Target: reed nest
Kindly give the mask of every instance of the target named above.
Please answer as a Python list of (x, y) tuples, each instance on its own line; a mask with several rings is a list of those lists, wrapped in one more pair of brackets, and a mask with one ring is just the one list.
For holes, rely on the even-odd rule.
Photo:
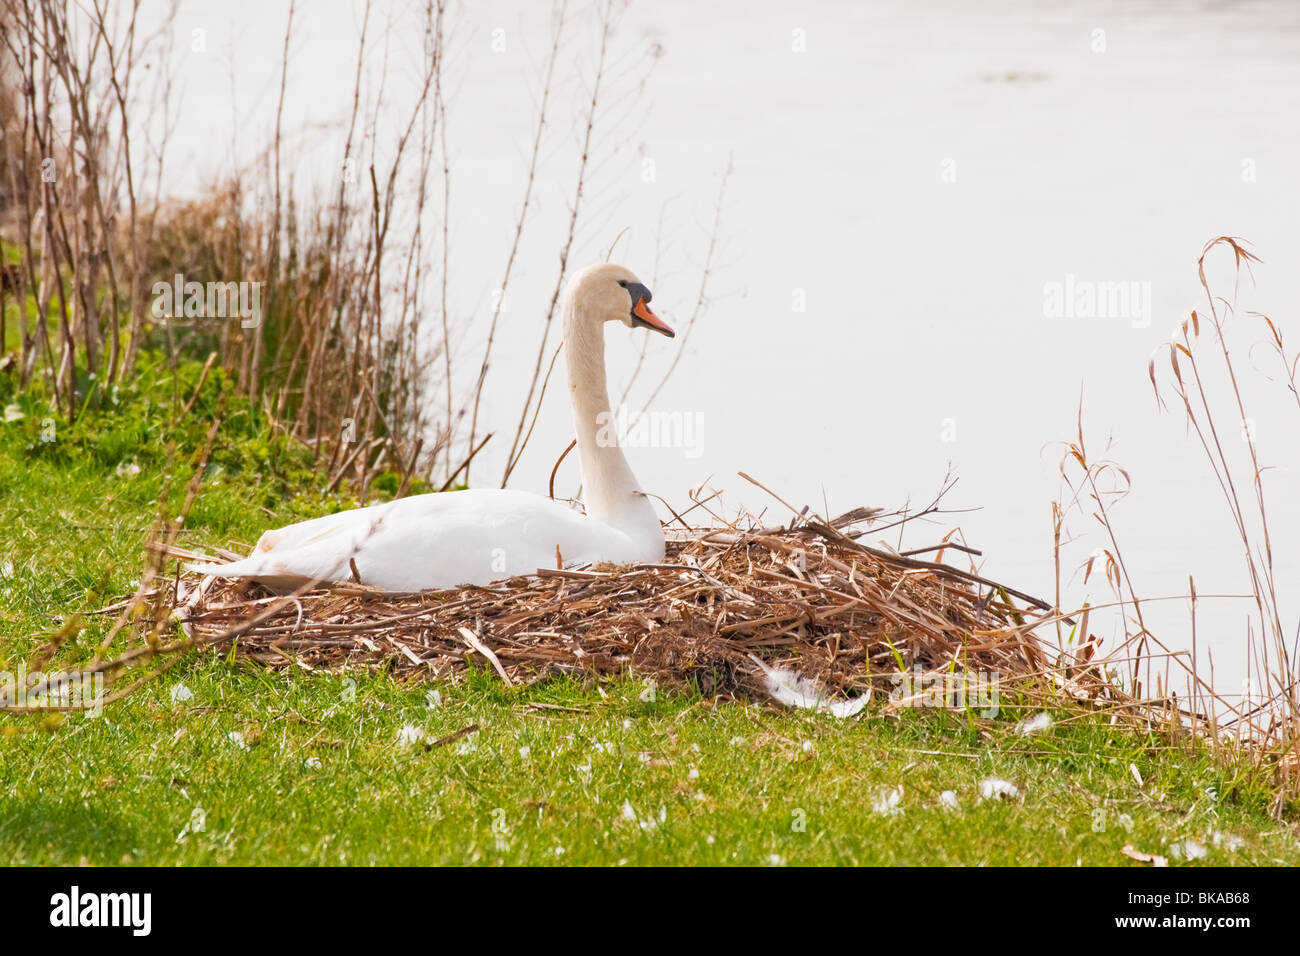
[[(852, 696), (886, 685), (900, 672), (980, 672), (1004, 681), (1045, 675), (1053, 670), (1032, 627), (1051, 609), (1032, 597), (941, 562), (905, 557), (865, 545), (849, 529), (872, 513), (862, 508), (829, 522), (804, 521), (785, 528), (701, 529), (671, 534), (664, 563), (542, 570), (493, 585), (394, 595), (344, 584), (278, 597), (246, 583), (210, 579), (197, 589), (181, 588), (175, 611), (196, 648), (237, 641), (237, 654), (269, 665), (335, 671), (358, 666), (388, 669), (399, 677), (453, 679), (470, 666), (491, 667), (511, 686), (558, 674), (629, 675), (667, 686), (693, 685), (703, 693), (766, 699), (764, 667), (789, 669), (832, 693)], [(1074, 697), (1089, 696), (1072, 680)]]

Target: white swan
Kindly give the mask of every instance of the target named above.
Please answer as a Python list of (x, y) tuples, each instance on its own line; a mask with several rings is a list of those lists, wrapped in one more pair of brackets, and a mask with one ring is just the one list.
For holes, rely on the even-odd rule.
[(290, 590), (314, 580), (337, 582), (351, 581), (390, 591), (410, 591), (486, 583), (544, 568), (593, 562), (636, 563), (661, 561), (665, 552), (663, 530), (650, 501), (642, 492), (612, 432), (604, 359), (604, 324), (612, 320), (673, 336), (675, 332), (649, 309), (650, 293), (627, 268), (603, 263), (578, 272), (567, 284), (563, 300), (564, 346), (587, 515), (548, 498), (515, 490), (473, 490), (425, 494), (306, 521), (262, 534), (252, 556), (231, 563), (193, 565), (191, 570), (214, 576), (255, 579), (277, 590)]

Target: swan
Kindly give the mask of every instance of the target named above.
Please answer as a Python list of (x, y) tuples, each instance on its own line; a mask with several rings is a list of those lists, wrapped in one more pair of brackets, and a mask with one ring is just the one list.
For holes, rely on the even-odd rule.
[(293, 590), (314, 581), (356, 583), (387, 591), (412, 591), (484, 584), (544, 568), (598, 562), (622, 564), (661, 562), (665, 553), (663, 529), (649, 498), (642, 492), (612, 432), (604, 353), (604, 325), (613, 320), (673, 337), (675, 332), (650, 309), (651, 293), (628, 268), (600, 263), (577, 272), (566, 285), (563, 298), (564, 347), (586, 515), (544, 496), (521, 491), (477, 489), (423, 494), (301, 522), (263, 533), (251, 556), (230, 563), (190, 565), (190, 569), (209, 576), (255, 580), (277, 591)]

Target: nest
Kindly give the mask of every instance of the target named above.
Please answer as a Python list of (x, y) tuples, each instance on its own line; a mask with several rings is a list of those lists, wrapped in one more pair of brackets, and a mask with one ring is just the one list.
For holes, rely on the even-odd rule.
[(468, 666), (492, 667), (509, 686), (557, 675), (632, 676), (667, 686), (692, 685), (703, 693), (765, 698), (774, 672), (793, 675), (830, 693), (856, 695), (897, 681), (899, 672), (989, 674), (996, 680), (1033, 677), (1049, 669), (1029, 619), (1050, 608), (1039, 600), (937, 561), (917, 560), (866, 546), (844, 530), (870, 513), (860, 510), (828, 523), (805, 522), (795, 527), (697, 530), (672, 536), (662, 564), (544, 570), (486, 587), (468, 587), (397, 595), (344, 585), (277, 597), (246, 583), (211, 579), (179, 601), (175, 611), (194, 647), (236, 642), (239, 655), (271, 665), (335, 671), (358, 666), (387, 669), (401, 677), (447, 679), (462, 675)]

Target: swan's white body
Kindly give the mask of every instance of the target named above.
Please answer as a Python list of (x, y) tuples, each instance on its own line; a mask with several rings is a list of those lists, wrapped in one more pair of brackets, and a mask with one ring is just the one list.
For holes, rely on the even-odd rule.
[(650, 541), (637, 541), (627, 534), (582, 515), (567, 506), (538, 495), (515, 490), (470, 490), (420, 495), (310, 520), (265, 534), (251, 557), (230, 564), (197, 566), (196, 570), (219, 576), (254, 578), (277, 590), (292, 589), (310, 581), (354, 581), (353, 564), (360, 583), (392, 591), (412, 591), (465, 584), (481, 584), (550, 567), (601, 561), (628, 563), (659, 560), (663, 553), (662, 534), (657, 550)]
[(564, 295), (565, 350), (587, 515), (543, 496), (512, 490), (472, 490), (421, 495), (302, 522), (263, 534), (251, 556), (233, 563), (196, 565), (193, 570), (216, 576), (254, 579), (278, 590), (290, 590), (312, 581), (355, 582), (389, 591), (411, 591), (490, 582), (544, 568), (596, 562), (653, 563), (664, 557), (664, 533), (650, 500), (642, 493), (622, 452), (610, 433), (603, 339), (604, 322), (615, 319), (673, 334), (648, 308), (649, 294), (626, 269), (611, 265), (589, 267), (571, 280)]

